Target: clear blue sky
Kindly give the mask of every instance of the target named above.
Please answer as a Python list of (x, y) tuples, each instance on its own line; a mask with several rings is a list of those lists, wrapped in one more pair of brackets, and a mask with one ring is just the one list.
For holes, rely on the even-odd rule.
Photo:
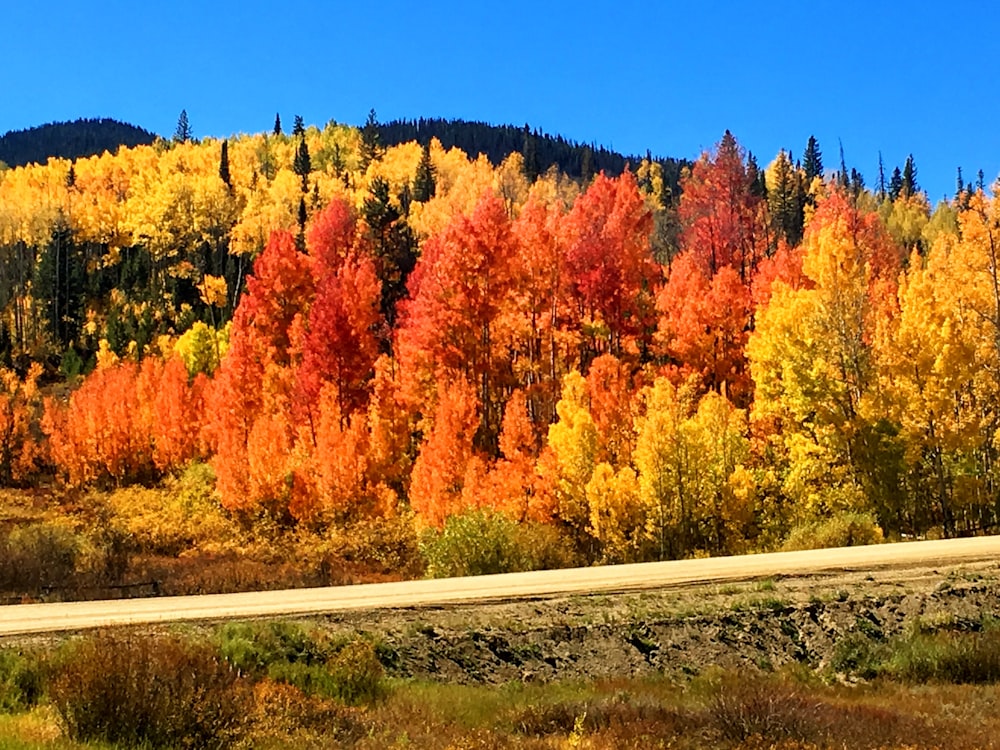
[(520, 0), (501, 2), (277, 2), (254, 0), (151, 2), (52, 0), (43, 4), (6, 2), (3, 12), (4, 50), (0, 90), (0, 132), (80, 117), (109, 116), (170, 136), (183, 107), (197, 136), (219, 136), (270, 129), (276, 111), (289, 126), (295, 113), (312, 125), (334, 120), (359, 125), (374, 106), (381, 120), (438, 116), (530, 125), (577, 140), (607, 145), (621, 151), (694, 158), (729, 130), (766, 165), (782, 146), (800, 156), (810, 133), (819, 139), (827, 169), (838, 166), (838, 140), (842, 142), (849, 167), (856, 166), (873, 185), (879, 150), (889, 171), (913, 152), (920, 182), (934, 200), (954, 192), (956, 167), (962, 165), (967, 181), (982, 167), (989, 184), (1000, 172), (998, 7), (994, 3), (866, 2), (616, 2)]

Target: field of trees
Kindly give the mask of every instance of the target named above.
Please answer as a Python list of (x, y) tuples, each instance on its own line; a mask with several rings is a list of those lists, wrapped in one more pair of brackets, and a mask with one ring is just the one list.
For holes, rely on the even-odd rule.
[[(431, 140), (383, 147), (374, 113), (365, 127), (275, 127), (271, 133), (196, 141), (184, 116), (174, 139), (70, 161), (61, 159), (0, 171), (0, 484), (8, 487), (1, 543), (9, 549), (65, 549), (66, 570), (116, 571), (136, 548), (182, 562), (192, 550), (215, 558), (285, 545), (316, 564), (293, 584), (336, 579), (331, 564), (360, 576), (462, 572), (482, 562), (482, 570), (646, 560), (914, 536), (991, 532), (1000, 518), (1000, 290), (998, 205), (982, 186), (959, 182), (955, 197), (932, 208), (919, 187), (913, 158), (868, 188), (857, 170), (827, 170), (813, 138), (799, 158), (783, 150), (763, 169), (729, 133), (678, 177), (664, 160), (642, 159), (619, 175), (539, 171), (537, 157), (514, 152), (499, 164)], [(245, 569), (234, 583), (188, 589), (267, 585)]]

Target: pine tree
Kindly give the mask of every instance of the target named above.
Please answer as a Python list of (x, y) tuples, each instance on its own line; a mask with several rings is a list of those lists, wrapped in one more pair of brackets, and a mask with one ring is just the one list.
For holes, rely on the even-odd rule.
[(976, 186), (979, 191), (982, 192), (985, 190), (984, 173), (982, 169), (979, 169), (977, 175), (977, 181)]
[(838, 174), (838, 182), (840, 186), (846, 188), (849, 184), (849, 177), (847, 169), (842, 141), (839, 141), (840, 166), (840, 170)]
[[(594, 174), (593, 163), (593, 149), (586, 145), (582, 147), (580, 173), (581, 171), (581, 181), (584, 186), (588, 185), (592, 179)], [(665, 179), (663, 184), (666, 184)]]
[(536, 139), (527, 124), (524, 125), (524, 141), (522, 151), (524, 176), (529, 183), (534, 183), (538, 178), (540, 171), (537, 149)]
[(224, 140), (222, 144), (221, 149), (219, 172), (219, 176), (228, 188), (232, 188), (228, 151), (228, 140)]
[(906, 197), (914, 195), (920, 190), (916, 180), (917, 171), (912, 154), (909, 154), (906, 160), (902, 174), (902, 194)]
[(282, 128), (280, 116), (280, 113), (276, 113), (273, 131), (273, 135), (278, 136), (282, 135)]
[(424, 144), (421, 160), (418, 165), (414, 181), (412, 194), (413, 200), (420, 202), (426, 202), (435, 195), (436, 189), (436, 183), (434, 166), (431, 161), (429, 144)]
[(369, 113), (366, 122), (361, 131), (361, 138), (360, 167), (361, 171), (365, 171), (370, 163), (376, 160), (380, 157), (382, 152), (379, 133), (379, 126), (375, 109), (371, 108)]
[(192, 139), (192, 134), (186, 109), (183, 108), (179, 116), (173, 140), (177, 143), (186, 143)]
[(886, 188), (884, 166), (881, 151), (879, 151), (878, 160), (878, 195), (881, 200), (884, 200), (886, 193)]
[(307, 144), (304, 137), (301, 137), (294, 158), (293, 169), (295, 173), (300, 176), (302, 183), (302, 193), (308, 192), (308, 178), (311, 171), (311, 160)]
[(808, 140), (806, 148), (803, 157), (803, 168), (805, 172), (806, 183), (810, 184), (815, 176), (822, 176), (823, 170), (822, 155), (817, 141), (815, 137), (811, 135)]
[(955, 197), (956, 200), (960, 200), (965, 190), (965, 185), (963, 177), (962, 167), (960, 165), (957, 169), (957, 187)]
[(898, 166), (894, 168), (889, 185), (889, 196), (891, 200), (895, 201), (900, 195), (903, 189), (903, 180), (901, 172)]
[(294, 118), (292, 136), (295, 137), (302, 137), (305, 133), (305, 128), (303, 119), (301, 115), (295, 115)]

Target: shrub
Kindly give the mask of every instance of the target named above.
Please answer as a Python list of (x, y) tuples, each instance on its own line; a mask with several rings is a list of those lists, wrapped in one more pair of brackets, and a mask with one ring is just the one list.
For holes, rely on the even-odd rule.
[(1000, 630), (991, 629), (978, 633), (954, 633), (914, 634), (898, 642), (891, 657), (885, 667), (885, 671), (896, 678), (918, 683), (933, 681), (966, 684), (994, 683), (1000, 681)]
[(877, 524), (874, 518), (867, 514), (845, 513), (831, 518), (803, 524), (793, 528), (783, 546), (785, 551), (857, 546), (880, 543), (884, 540), (883, 531)]
[(333, 652), (329, 645), (322, 643), (320, 638), (300, 624), (286, 621), (272, 621), (257, 623), (230, 623), (223, 626), (219, 635), (221, 653), (226, 660), (241, 672), (257, 676), (266, 675), (275, 663), (323, 664)]
[(0, 649), (0, 712), (10, 712), (28, 709), (37, 704), (43, 692), (43, 676), (41, 662), (36, 656), (12, 649)]
[(709, 709), (712, 722), (721, 735), (730, 741), (741, 742), (753, 737), (760, 737), (770, 742), (776, 742), (787, 739), (807, 740), (815, 734), (819, 707), (815, 701), (808, 700), (791, 687), (776, 682), (751, 677), (728, 680), (723, 683), (711, 701)]
[(13, 529), (6, 538), (0, 537), (0, 590), (21, 594), (36, 594), (45, 589), (57, 586), (64, 586), (73, 578), (81, 549), (81, 540), (74, 532), (64, 526), (47, 523), (37, 523)]
[(568, 544), (554, 529), (535, 524), (520, 524), (503, 514), (480, 510), (474, 510), (449, 517), (441, 531), (427, 529), (421, 541), (421, 551), (427, 563), (427, 575), (433, 577), (470, 576), (514, 572), (572, 565), (575, 560)]
[(327, 665), (331, 679), (332, 696), (349, 705), (357, 705), (375, 703), (385, 698), (388, 692), (384, 676), (384, 671), (375, 647), (369, 641), (357, 640), (345, 646)]
[(51, 700), (70, 738), (80, 741), (103, 741), (113, 744), (154, 748), (196, 747), (209, 749), (230, 747), (243, 736), (252, 696), (248, 683), (208, 644), (195, 644), (177, 636), (99, 633), (71, 645), (57, 664), (49, 692)]

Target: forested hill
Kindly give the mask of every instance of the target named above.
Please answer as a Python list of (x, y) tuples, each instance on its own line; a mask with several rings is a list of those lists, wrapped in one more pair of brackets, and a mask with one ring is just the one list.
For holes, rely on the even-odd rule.
[[(611, 176), (620, 175), (628, 164), (634, 170), (645, 157), (624, 155), (602, 147), (577, 143), (563, 138), (542, 133), (528, 126), (496, 125), (473, 121), (420, 118), (416, 120), (396, 120), (379, 124), (379, 137), (384, 146), (416, 141), (425, 145), (433, 138), (437, 138), (445, 149), (456, 147), (472, 155), (482, 153), (494, 164), (499, 164), (513, 152), (520, 152), (525, 158), (527, 171), (541, 174), (554, 165), (562, 172), (574, 178), (589, 177), (602, 171)], [(676, 194), (681, 170), (688, 162), (671, 158), (655, 159), (660, 163), (666, 183)]]
[(43, 163), (50, 157), (56, 157), (72, 159), (100, 154), (106, 151), (114, 152), (121, 146), (131, 147), (144, 144), (151, 144), (158, 136), (142, 128), (107, 118), (81, 119), (71, 122), (52, 123), (17, 131), (10, 131), (0, 137), (0, 161), (11, 167), (20, 166), (35, 162)]

